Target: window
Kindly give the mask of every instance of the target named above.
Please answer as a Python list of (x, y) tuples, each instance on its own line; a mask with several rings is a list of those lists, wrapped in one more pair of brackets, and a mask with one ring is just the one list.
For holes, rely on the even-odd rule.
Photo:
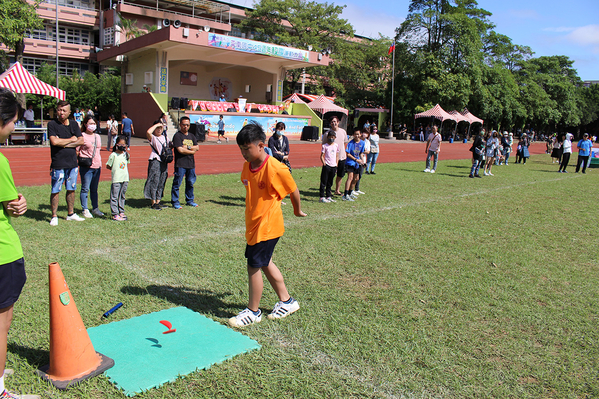
[[(90, 36), (90, 31), (88, 30), (81, 29), (69, 27), (59, 27), (59, 42), (64, 43), (74, 44), (81, 45), (91, 45)], [(55, 36), (56, 29), (53, 27), (47, 26), (48, 36), (48, 40), (56, 41)]]
[[(86, 71), (90, 70), (90, 64), (72, 62), (64, 61), (59, 61), (59, 74), (63, 76), (68, 76), (72, 75), (73, 71), (77, 70), (80, 75), (84, 75)], [(31, 73), (35, 75), (43, 63), (52, 64), (56, 61), (43, 59), (23, 57), (22, 64), (25, 69)]]
[(114, 27), (104, 28), (104, 41), (103, 45), (106, 46), (111, 46), (115, 44), (115, 38), (114, 31), (115, 33)]

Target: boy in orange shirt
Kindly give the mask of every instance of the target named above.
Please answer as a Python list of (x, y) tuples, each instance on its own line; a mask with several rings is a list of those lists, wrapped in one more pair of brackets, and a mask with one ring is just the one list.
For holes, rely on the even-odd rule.
[(262, 312), (259, 308), (263, 290), (262, 270), (279, 298), (279, 302), (274, 307), (268, 318), (273, 319), (283, 318), (299, 309), (299, 303), (289, 295), (280, 271), (271, 259), (276, 244), (284, 232), (284, 227), (281, 203), (286, 196), (290, 194), (295, 216), (302, 217), (306, 216), (301, 207), (299, 191), (287, 167), (264, 152), (266, 136), (261, 126), (253, 121), (241, 129), (237, 136), (237, 143), (245, 160), (241, 176), (242, 182), (246, 188), (246, 251), (249, 291), (249, 300), (247, 308), (228, 321), (232, 327), (242, 327), (262, 321)]

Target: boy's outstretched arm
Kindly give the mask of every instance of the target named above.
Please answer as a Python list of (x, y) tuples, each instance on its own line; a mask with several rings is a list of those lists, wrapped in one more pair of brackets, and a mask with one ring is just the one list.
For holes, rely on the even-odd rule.
[(299, 190), (297, 188), (294, 192), (290, 194), (290, 198), (294, 209), (294, 215), (298, 217), (304, 217), (308, 215), (302, 211), (301, 208), (301, 203)]

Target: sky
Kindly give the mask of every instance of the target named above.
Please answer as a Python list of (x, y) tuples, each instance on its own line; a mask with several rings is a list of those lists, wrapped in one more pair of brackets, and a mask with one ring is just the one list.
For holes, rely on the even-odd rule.
[[(479, 7), (492, 13), (489, 20), (496, 25), (495, 31), (511, 38), (513, 43), (531, 47), (535, 57), (557, 55), (565, 55), (575, 62), (573, 66), (582, 80), (599, 80), (599, 0), (478, 0)], [(391, 38), (396, 28), (402, 23), (408, 12), (410, 0), (373, 0), (369, 1), (355, 0), (329, 1), (338, 5), (346, 5), (341, 16), (354, 26), (356, 34), (369, 37), (378, 37), (378, 33)], [(229, 0), (228, 2), (248, 7), (253, 7), (254, 0)]]

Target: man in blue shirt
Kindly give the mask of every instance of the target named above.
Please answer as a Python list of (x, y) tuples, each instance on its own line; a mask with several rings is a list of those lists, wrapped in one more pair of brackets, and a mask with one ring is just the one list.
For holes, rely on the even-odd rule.
[(122, 112), (122, 129), (121, 133), (126, 136), (127, 146), (127, 150), (128, 148), (129, 150), (131, 137), (134, 133), (134, 129), (133, 125), (132, 120), (128, 117), (126, 112)]
[(589, 134), (584, 132), (583, 139), (578, 142), (577, 147), (579, 151), (578, 154), (578, 159), (575, 173), (578, 173), (582, 163), (582, 173), (584, 174), (586, 173), (586, 169), (593, 144), (589, 138)]

